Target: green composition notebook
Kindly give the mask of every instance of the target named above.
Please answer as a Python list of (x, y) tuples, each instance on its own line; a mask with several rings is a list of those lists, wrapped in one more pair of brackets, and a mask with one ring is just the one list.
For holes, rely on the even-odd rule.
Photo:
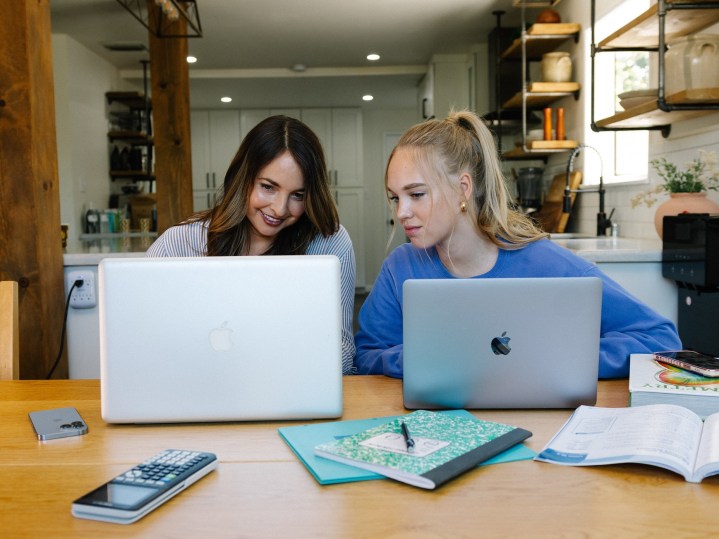
[[(386, 477), (374, 472), (314, 455), (314, 448), (318, 445), (341, 439), (389, 422), (403, 416), (390, 416), (353, 420), (320, 422), (282, 427), (278, 429), (280, 435), (320, 485), (326, 485), (358, 481), (383, 479)], [(522, 444), (518, 444), (480, 464), (487, 465), (533, 459), (537, 453)], [(438, 413), (476, 420), (472, 414), (465, 410), (449, 410)]]
[[(367, 470), (411, 485), (429, 489), (434, 489), (483, 462), (530, 437), (532, 433), (524, 429), (498, 423), (420, 410), (350, 436), (315, 447), (315, 455)], [(402, 431), (402, 422), (406, 426), (414, 447), (408, 447), (407, 440)]]

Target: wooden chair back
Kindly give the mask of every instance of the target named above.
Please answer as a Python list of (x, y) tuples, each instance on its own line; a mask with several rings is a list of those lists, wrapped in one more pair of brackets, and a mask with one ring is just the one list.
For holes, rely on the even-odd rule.
[(0, 281), (0, 380), (8, 380), (19, 379), (19, 318), (18, 295), (18, 283), (13, 281)]

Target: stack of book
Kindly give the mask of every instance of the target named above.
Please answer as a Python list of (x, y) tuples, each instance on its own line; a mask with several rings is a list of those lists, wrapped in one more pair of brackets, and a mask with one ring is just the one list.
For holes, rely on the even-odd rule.
[(655, 361), (651, 354), (633, 354), (630, 359), (629, 391), (630, 395), (630, 406), (638, 406), (650, 404), (673, 404), (685, 407), (693, 411), (703, 419), (710, 415), (719, 411), (719, 378), (708, 378), (677, 367)]
[(529, 431), (508, 425), (478, 419), (464, 409), (435, 412), (420, 410), (401, 416), (321, 423), (283, 427), (278, 430), (280, 434), (321, 485), (387, 477), (423, 488), (434, 489), (478, 465), (532, 459), (536, 453), (519, 443), (532, 435)]

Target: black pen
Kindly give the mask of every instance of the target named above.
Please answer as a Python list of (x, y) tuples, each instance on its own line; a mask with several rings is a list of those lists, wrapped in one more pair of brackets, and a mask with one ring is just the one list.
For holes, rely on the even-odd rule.
[(414, 447), (415, 443), (410, 433), (406, 424), (402, 421), (400, 421), (401, 430), (405, 443), (407, 451), (411, 451)]

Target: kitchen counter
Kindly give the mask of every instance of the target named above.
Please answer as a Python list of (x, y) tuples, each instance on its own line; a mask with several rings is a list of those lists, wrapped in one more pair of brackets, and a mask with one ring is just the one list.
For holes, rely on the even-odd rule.
[[(598, 267), (632, 294), (658, 312), (676, 323), (677, 317), (677, 290), (674, 282), (662, 276), (661, 267), (662, 244), (660, 240), (646, 240), (626, 238), (596, 237), (578, 237), (572, 234), (555, 236), (552, 240), (576, 253), (580, 257), (596, 263)], [(98, 264), (103, 258), (116, 257), (144, 257), (147, 250), (156, 237), (155, 233), (131, 233), (124, 235), (116, 234), (95, 235), (91, 238), (69, 244), (64, 255), (66, 283), (66, 294), (69, 290), (69, 272), (88, 272), (94, 276), (96, 287)], [(70, 309), (67, 324), (68, 353), (71, 378), (98, 378), (100, 374), (99, 357), (99, 313), (96, 305), (90, 308)]]
[(604, 273), (617, 282), (631, 294), (656, 311), (676, 324), (678, 316), (677, 307), (678, 296), (677, 287), (673, 280), (665, 278), (662, 273), (662, 240), (603, 237), (577, 237), (571, 234), (554, 236), (551, 240), (572, 251), (577, 255), (596, 264)]
[(69, 241), (63, 255), (64, 266), (97, 266), (103, 258), (116, 257), (144, 257), (147, 250), (158, 236), (155, 232), (145, 233), (137, 232), (125, 234), (105, 234), (85, 235), (79, 240)]
[(571, 250), (581, 257), (596, 263), (650, 262), (660, 263), (662, 259), (662, 244), (661, 240), (603, 237), (561, 238), (551, 238), (555, 243)]

